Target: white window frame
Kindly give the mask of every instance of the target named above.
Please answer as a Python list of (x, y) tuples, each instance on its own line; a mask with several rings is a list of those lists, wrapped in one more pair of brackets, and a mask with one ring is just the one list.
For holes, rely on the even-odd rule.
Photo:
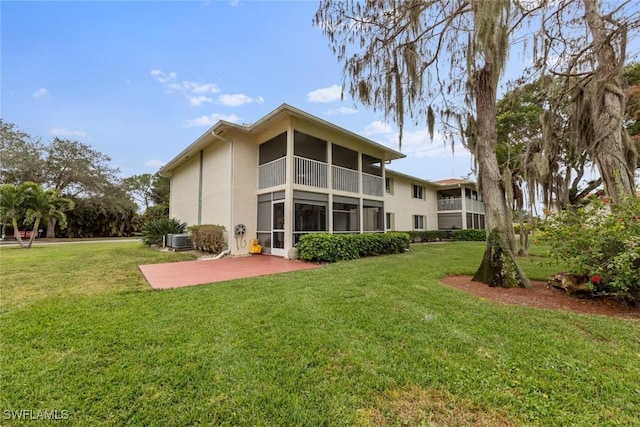
[(388, 230), (394, 230), (395, 228), (395, 214), (392, 212), (386, 212), (385, 215), (385, 229)]
[(387, 177), (385, 177), (385, 190), (386, 194), (393, 195), (394, 193), (394, 182), (393, 178)]
[[(415, 184), (412, 184), (412, 198), (415, 199), (419, 199), (424, 200), (425, 198), (425, 191), (424, 186), (419, 185)], [(419, 196), (421, 197), (416, 197), (417, 189), (419, 189)]]

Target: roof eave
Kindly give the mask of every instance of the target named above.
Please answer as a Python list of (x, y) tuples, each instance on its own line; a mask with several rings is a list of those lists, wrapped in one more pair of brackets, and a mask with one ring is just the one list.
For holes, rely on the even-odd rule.
[(346, 134), (364, 143), (375, 147), (378, 149), (383, 151), (384, 155), (383, 161), (388, 161), (400, 159), (406, 157), (406, 155), (362, 136), (311, 114), (285, 103), (284, 103), (256, 122), (248, 127), (249, 131), (253, 131), (279, 115), (283, 113), (287, 113), (293, 116), (314, 122), (318, 122), (323, 126), (327, 127), (337, 132)]
[(219, 135), (228, 129), (232, 129), (246, 131), (247, 127), (230, 122), (221, 120), (216, 123), (165, 165), (161, 167), (158, 173), (162, 176), (167, 177), (172, 176), (171, 171), (209, 144), (212, 135)]

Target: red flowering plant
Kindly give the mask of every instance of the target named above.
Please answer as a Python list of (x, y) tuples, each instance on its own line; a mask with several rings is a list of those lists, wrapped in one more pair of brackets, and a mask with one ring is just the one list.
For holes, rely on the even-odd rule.
[(630, 197), (616, 204), (612, 204), (610, 200), (606, 201), (595, 195), (587, 206), (571, 208), (551, 215), (545, 220), (543, 236), (551, 245), (550, 256), (565, 267), (569, 273), (587, 277), (588, 284), (596, 294), (610, 294), (625, 300), (640, 303), (640, 223), (637, 219), (640, 215), (640, 197)]

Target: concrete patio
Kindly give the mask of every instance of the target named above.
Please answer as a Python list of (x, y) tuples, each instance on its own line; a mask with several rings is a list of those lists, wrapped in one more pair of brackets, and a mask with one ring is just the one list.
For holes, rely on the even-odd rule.
[(145, 278), (153, 289), (163, 289), (183, 287), (250, 277), (254, 277), (322, 267), (320, 265), (285, 259), (280, 257), (265, 255), (252, 255), (248, 256), (224, 258), (218, 260), (208, 259), (157, 264), (142, 265), (138, 266)]

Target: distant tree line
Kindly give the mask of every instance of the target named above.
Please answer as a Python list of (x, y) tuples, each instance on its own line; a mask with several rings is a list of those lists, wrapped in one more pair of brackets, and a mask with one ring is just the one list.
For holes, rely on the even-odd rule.
[[(36, 228), (46, 229), (45, 237), (109, 237), (130, 236), (140, 231), (143, 222), (150, 217), (168, 216), (169, 182), (166, 178), (150, 174), (135, 175), (124, 179), (119, 177), (120, 169), (110, 166), (111, 158), (85, 143), (57, 137), (47, 143), (28, 134), (12, 123), (0, 119), (0, 183), (8, 192), (11, 185), (17, 191), (28, 182), (32, 189), (35, 185), (45, 192), (49, 192), (70, 201), (71, 210), (65, 210), (65, 221), (61, 227), (59, 215), (44, 215)], [(13, 224), (5, 218), (1, 219), (11, 234), (14, 227), (29, 229), (34, 227), (34, 222), (29, 220), (26, 206), (21, 210), (21, 219)]]

